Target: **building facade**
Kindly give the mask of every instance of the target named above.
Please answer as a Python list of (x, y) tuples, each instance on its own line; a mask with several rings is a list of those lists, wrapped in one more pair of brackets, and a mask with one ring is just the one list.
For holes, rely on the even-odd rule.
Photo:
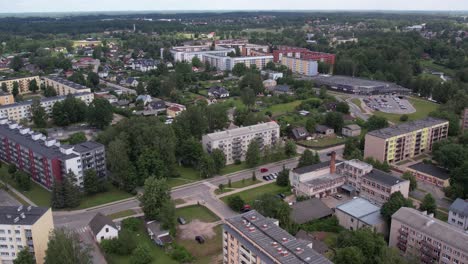
[(336, 55), (327, 53), (311, 51), (305, 48), (294, 47), (284, 46), (279, 46), (278, 49), (273, 51), (274, 61), (279, 63), (283, 61), (281, 60), (286, 57), (300, 58), (305, 59), (323, 62), (330, 65), (334, 65), (335, 61)]
[(330, 264), (332, 262), (312, 249), (312, 245), (305, 241), (297, 239), (278, 226), (278, 221), (270, 218), (265, 217), (254, 210), (228, 219), (227, 218), (223, 227), (223, 264), (243, 264), (268, 263), (283, 264), (281, 263), (296, 264), (304, 263), (311, 264)]
[[(6, 105), (0, 106), (0, 118), (6, 118), (13, 121), (18, 122), (24, 119), (31, 119), (31, 108), (33, 101), (29, 100)], [(58, 102), (66, 100), (66, 94), (61, 96), (49, 97), (43, 98), (40, 100), (40, 104), (44, 109), (46, 113), (50, 115), (52, 111), (54, 104)], [(81, 93), (72, 94), (73, 97), (80, 100), (84, 102), (88, 105), (94, 100), (94, 94), (89, 92)]]
[(390, 233), (389, 246), (394, 247), (399, 249), (401, 254), (418, 258), (421, 263), (432, 263), (447, 264), (451, 263), (464, 264), (468, 263), (468, 233), (449, 224), (435, 218), (431, 215), (412, 208), (402, 207), (397, 212), (392, 215), (392, 219)]
[(1, 91), (0, 92), (0, 105), (6, 105), (13, 104), (15, 101), (13, 95), (10, 93), (5, 92)]
[(429, 117), (424, 119), (408, 122), (396, 126), (368, 132), (365, 137), (365, 141), (364, 158), (371, 157), (381, 162), (395, 163), (424, 153), (431, 151), (434, 143), (447, 138), (448, 134), (449, 121)]
[(419, 180), (441, 188), (444, 188), (450, 186), (450, 177), (449, 172), (445, 169), (437, 166), (433, 164), (428, 164), (421, 162), (409, 166), (405, 169), (409, 172)]
[(267, 63), (273, 61), (273, 55), (250, 56), (238, 57), (221, 56), (214, 54), (204, 54), (202, 57), (203, 62), (208, 62), (212, 67), (216, 67), (217, 71), (218, 70), (226, 71), (224, 70), (232, 71), (235, 65), (241, 63), (245, 64), (248, 67), (252, 67), (254, 64), (257, 69), (264, 69)]
[[(196, 57), (203, 61), (203, 55), (210, 55), (225, 56), (232, 51), (235, 52), (235, 48), (226, 48), (217, 46), (213, 50), (210, 45), (201, 45), (197, 46), (180, 46), (172, 47), (169, 51), (173, 57), (175, 62), (181, 62), (185, 61), (190, 63), (194, 57)], [(164, 49), (161, 49), (161, 58), (163, 58)]]
[(275, 122), (268, 122), (266, 123), (262, 123), (255, 125), (243, 127), (207, 134), (202, 137), (202, 143), (204, 150), (210, 153), (215, 149), (219, 149), (224, 152), (226, 159), (226, 164), (232, 164), (237, 160), (241, 161), (245, 160), (246, 152), (251, 141), (256, 140), (259, 144), (260, 148), (262, 149), (266, 146), (270, 146), (279, 142), (280, 130), (279, 132), (280, 126)]
[(463, 230), (467, 230), (468, 232), (468, 200), (462, 200), (464, 199), (457, 198), (452, 204), (449, 209), (449, 212), (448, 223), (459, 228)]
[(5, 83), (9, 93), (12, 94), (13, 92), (13, 87), (15, 82), (18, 83), (18, 92), (19, 94), (23, 94), (30, 93), (29, 86), (29, 85), (32, 80), (36, 80), (38, 87), (41, 83), (39, 76), (29, 76), (31, 77), (14, 78), (12, 79), (0, 80), (0, 87)]
[(85, 86), (75, 83), (63, 78), (55, 76), (46, 76), (48, 77), (44, 77), (43, 82), (46, 86), (50, 86), (51, 87), (56, 91), (58, 95), (63, 95), (80, 93), (91, 92), (91, 89)]
[(100, 177), (106, 177), (105, 156), (105, 152), (104, 145), (94, 142), (86, 142), (75, 145), (61, 145), (60, 142), (53, 138), (48, 138), (44, 135), (30, 130), (6, 119), (0, 119), (0, 159), (8, 163), (13, 164), (19, 169), (31, 175), (31, 179), (50, 190), (54, 181), (61, 181), (64, 176), (71, 172), (75, 177), (74, 181), (78, 186), (83, 187), (83, 178), (85, 170), (94, 169)]
[(342, 128), (342, 132), (343, 136), (351, 137), (355, 137), (360, 135), (361, 133), (361, 127), (357, 125), (353, 124), (349, 125), (347, 125)]
[(283, 57), (281, 60), (281, 64), (285, 66), (289, 69), (294, 73), (309, 76), (313, 76), (318, 75), (318, 64), (316, 60), (291, 57)]
[(45, 254), (47, 249), (50, 233), (54, 228), (52, 213), (51, 208), (35, 207), (28, 207), (0, 206), (0, 263), (7, 264), (12, 264), (19, 252), (25, 248), (29, 248), (35, 259), (37, 264), (44, 264)]

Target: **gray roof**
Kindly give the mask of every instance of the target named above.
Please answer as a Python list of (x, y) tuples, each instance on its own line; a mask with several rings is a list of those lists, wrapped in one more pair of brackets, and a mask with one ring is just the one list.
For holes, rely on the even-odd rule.
[(147, 222), (146, 225), (147, 229), (148, 229), (152, 232), (155, 237), (157, 237), (168, 232), (167, 230), (161, 229), (161, 226), (159, 222), (157, 221), (149, 221), (151, 222)]
[(73, 88), (78, 90), (87, 89), (91, 89), (87, 87), (68, 80), (57, 76), (52, 76), (50, 75), (45, 77), (51, 80), (55, 81), (62, 84)]
[[(285, 264), (301, 264), (305, 263), (312, 264), (318, 264), (333, 263), (306, 245), (309, 243), (297, 239), (286, 231), (276, 225), (274, 219), (264, 217), (254, 210), (225, 220), (227, 223), (225, 227), (233, 226), (236, 232), (231, 232), (238, 238), (244, 240), (243, 236), (249, 240), (254, 241), (257, 246), (261, 248), (260, 254), (265, 255), (263, 251), (267, 252), (269, 258), (273, 257), (277, 262)], [(283, 249), (284, 256), (278, 252), (279, 247)], [(242, 232), (242, 236), (238, 235), (238, 232)], [(247, 243), (251, 243), (249, 241), (245, 240)], [(253, 249), (254, 251), (254, 247), (249, 247)], [(274, 243), (277, 243), (275, 247)]]
[(209, 89), (209, 93), (217, 95), (227, 94), (229, 93), (226, 88), (218, 86), (214, 86), (210, 88)]
[[(320, 163), (306, 166), (298, 168), (296, 168), (293, 170), (295, 173), (302, 174), (311, 172), (319, 170), (330, 166), (330, 161), (325, 161)], [(336, 160), (335, 163), (337, 165), (342, 162), (340, 160)]]
[(309, 134), (307, 130), (303, 127), (292, 128), (292, 133), (295, 139), (304, 138), (302, 137), (307, 137)]
[(418, 231), (428, 235), (462, 251), (466, 253), (466, 245), (468, 245), (468, 233), (466, 233), (462, 230), (445, 222), (429, 216), (425, 215), (421, 212), (415, 209), (406, 207), (401, 207), (397, 212), (392, 215), (392, 219), (398, 220), (400, 222)]
[(117, 227), (113, 221), (107, 216), (106, 216), (99, 212), (99, 213), (96, 214), (88, 224), (94, 235), (96, 235), (101, 231), (104, 226), (108, 225), (116, 229), (117, 229)]
[(337, 206), (336, 209), (343, 212), (368, 224), (372, 225), (380, 223), (384, 220), (380, 213), (380, 207), (379, 207), (365, 199), (360, 197), (358, 197)]
[(419, 171), (423, 173), (428, 174), (437, 178), (444, 180), (446, 180), (450, 178), (448, 170), (430, 163), (425, 163), (421, 162), (410, 166), (408, 167), (414, 170)]
[[(2, 105), (0, 106), (0, 110), (3, 109), (7, 109), (18, 106), (23, 105), (32, 105), (33, 101), (31, 98), (30, 100), (22, 101), (13, 103), (13, 104)], [(60, 95), (62, 96), (58, 96), (42, 98), (41, 97), (40, 102), (43, 103), (47, 102), (56, 101), (65, 100), (68, 95)], [(90, 92), (84, 92), (80, 93), (70, 94), (71, 96), (76, 98), (76, 97), (88, 95), (93, 94)]]
[(84, 153), (95, 150), (99, 149), (104, 148), (104, 145), (100, 143), (92, 141), (88, 141), (80, 143), (74, 145), (74, 151), (78, 152), (79, 153)]
[(362, 177), (367, 179), (388, 186), (392, 186), (408, 180), (405, 180), (385, 172), (376, 169), (372, 169), (372, 171)]
[(290, 90), (290, 86), (288, 85), (276, 85), (274, 88), (275, 91), (279, 92), (288, 93)]
[(457, 198), (451, 205), (449, 210), (463, 216), (468, 217), (468, 200), (464, 200), (460, 198)]
[(347, 125), (344, 127), (350, 130), (356, 131), (357, 130), (361, 130), (361, 127), (359, 125), (353, 124), (349, 124), (351, 125)]
[(322, 241), (317, 239), (312, 235), (311, 235), (302, 229), (298, 231), (295, 236), (298, 240), (299, 239), (309, 242), (312, 242), (312, 247), (313, 249), (321, 254), (322, 254), (326, 253), (329, 249), (329, 248), (326, 243), (322, 242)]
[(315, 198), (312, 198), (304, 201), (298, 202), (291, 206), (292, 209), (291, 213), (291, 217), (294, 222), (298, 224), (302, 224), (316, 219), (320, 219), (332, 215), (332, 210), (328, 207), (319, 199)]
[(373, 136), (385, 139), (400, 135), (419, 130), (425, 128), (437, 125), (440, 125), (449, 122), (446, 120), (429, 117), (428, 118), (423, 119), (406, 122), (402, 124), (396, 126), (390, 127), (368, 132), (368, 134)]
[(327, 126), (323, 125), (316, 125), (315, 128), (316, 131), (321, 132), (325, 132), (330, 129), (332, 129), (333, 131), (333, 129)]
[(399, 92), (397, 91), (404, 92), (409, 92), (410, 90), (394, 83), (380, 81), (361, 78), (352, 77), (348, 76), (330, 75), (319, 75), (310, 78), (317, 84), (322, 85), (334, 86), (348, 88), (365, 88), (376, 89), (383, 92), (388, 91), (386, 92), (392, 91)]
[[(32, 225), (46, 213), (50, 209), (43, 207), (35, 207), (29, 206), (31, 207), (18, 206), (20, 207), (14, 206), (0, 206), (0, 225)], [(15, 219), (19, 221), (15, 222)], [(24, 219), (22, 216), (23, 213)]]

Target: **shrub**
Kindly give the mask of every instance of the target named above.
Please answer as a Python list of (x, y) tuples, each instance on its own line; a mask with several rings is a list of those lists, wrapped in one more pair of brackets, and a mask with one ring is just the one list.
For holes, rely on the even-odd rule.
[(122, 221), (122, 229), (132, 231), (137, 231), (141, 223), (137, 218), (133, 217), (129, 218), (127, 218)]
[(243, 199), (238, 195), (236, 195), (228, 198), (228, 206), (233, 210), (239, 212), (241, 211), (245, 203)]
[(193, 261), (194, 259), (194, 258), (191, 254), (185, 247), (175, 244), (173, 245), (173, 249), (171, 253), (171, 258), (179, 262), (180, 263), (189, 263)]

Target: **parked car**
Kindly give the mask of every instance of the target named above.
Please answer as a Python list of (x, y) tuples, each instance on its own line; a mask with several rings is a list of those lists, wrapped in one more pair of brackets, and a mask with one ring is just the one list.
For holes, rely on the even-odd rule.
[(245, 204), (241, 210), (242, 213), (247, 212), (251, 210), (251, 206), (247, 204), (246, 205)]
[(286, 197), (283, 193), (280, 193), (277, 195), (283, 199)]
[(268, 170), (267, 168), (261, 168), (260, 171), (261, 173), (265, 173), (269, 171)]
[(178, 217), (177, 220), (179, 223), (179, 224), (184, 225), (186, 224), (186, 220), (182, 217)]
[(334, 197), (339, 200), (340, 200), (344, 197), (343, 196), (339, 194), (335, 194)]
[(205, 241), (205, 239), (201, 236), (196, 236), (195, 239), (199, 244), (203, 244)]
[(267, 181), (267, 179), (268, 181), (267, 176), (263, 176), (262, 178)]

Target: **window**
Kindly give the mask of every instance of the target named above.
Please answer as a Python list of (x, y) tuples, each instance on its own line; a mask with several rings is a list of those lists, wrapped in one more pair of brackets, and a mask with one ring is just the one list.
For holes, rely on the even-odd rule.
[(107, 234), (109, 232), (109, 228), (106, 228), (105, 231)]

